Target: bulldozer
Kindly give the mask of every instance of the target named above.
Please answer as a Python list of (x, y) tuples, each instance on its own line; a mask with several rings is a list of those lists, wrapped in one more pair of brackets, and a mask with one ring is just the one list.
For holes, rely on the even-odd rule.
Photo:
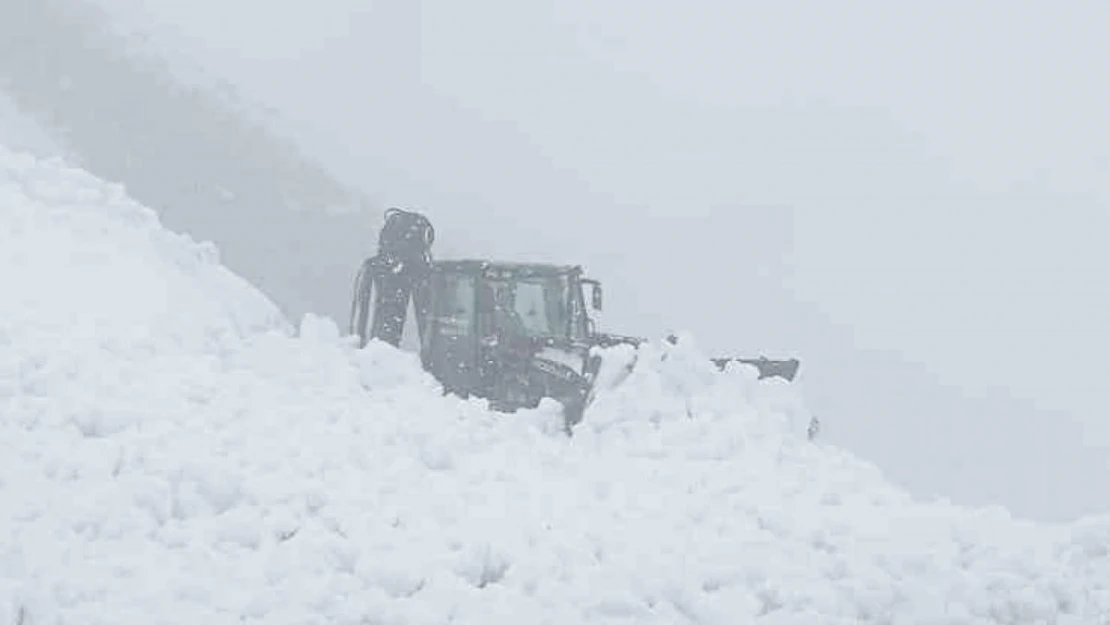
[[(581, 265), (510, 262), (477, 259), (435, 260), (431, 253), (436, 230), (422, 213), (393, 208), (386, 211), (376, 254), (365, 260), (356, 274), (351, 307), (350, 332), (358, 335), (360, 348), (375, 339), (400, 348), (411, 302), (418, 330), (420, 363), (442, 386), (445, 393), (485, 399), (494, 410), (507, 413), (538, 406), (545, 397), (561, 403), (568, 434), (580, 420), (593, 398), (602, 357), (596, 348), (643, 344), (647, 339), (600, 332), (590, 310), (601, 312), (604, 300), (601, 282), (587, 277)], [(756, 367), (760, 379), (772, 377), (793, 381), (800, 366), (798, 359), (774, 360), (763, 357), (710, 359), (721, 371), (733, 361)]]

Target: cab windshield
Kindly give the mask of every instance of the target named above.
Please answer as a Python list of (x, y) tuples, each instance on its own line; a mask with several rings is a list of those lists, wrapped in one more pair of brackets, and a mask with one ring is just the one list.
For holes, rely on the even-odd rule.
[(570, 338), (571, 326), (571, 291), (567, 276), (539, 276), (527, 278), (519, 278), (508, 280), (490, 280), (497, 300), (505, 308), (506, 312), (514, 316), (525, 333), (531, 337), (549, 337)]

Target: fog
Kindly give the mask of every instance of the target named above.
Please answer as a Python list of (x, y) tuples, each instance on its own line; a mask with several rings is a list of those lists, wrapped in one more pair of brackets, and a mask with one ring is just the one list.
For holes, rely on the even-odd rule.
[[(940, 495), (969, 504), (1001, 504), (1024, 516), (1057, 520), (1110, 507), (1098, 484), (1110, 477), (1110, 397), (1101, 375), (1107, 346), (1110, 196), (1110, 87), (1104, 79), (1110, 10), (1105, 3), (974, 5), (942, 1), (918, 7), (873, 3), (832, 6), (715, 2), (693, 5), (567, 0), (553, 6), (480, 0), (470, 3), (328, 0), (319, 3), (95, 0), (122, 33), (146, 32), (148, 45), (171, 52), (180, 71), (192, 62), (285, 119), (279, 126), (342, 183), (358, 189), (375, 212), (394, 204), (424, 210), (438, 226), (437, 254), (580, 262), (607, 285), (607, 328), (654, 337), (672, 329), (691, 330), (708, 352), (799, 356), (803, 361), (800, 383), (823, 422), (825, 438), (877, 463), (888, 475), (923, 496)], [(372, 247), (374, 232), (333, 225), (323, 198), (318, 222), (270, 220), (271, 214), (233, 215), (256, 225), (247, 234), (219, 221), (233, 213), (194, 201), (177, 222), (223, 244), (232, 266), (256, 278), (294, 315), (309, 308), (342, 317), (357, 254)], [(145, 105), (173, 125), (175, 104)], [(302, 203), (332, 182), (303, 184)], [(261, 202), (236, 204), (244, 211), (267, 211)], [(225, 158), (246, 158), (247, 150), (226, 150)]]

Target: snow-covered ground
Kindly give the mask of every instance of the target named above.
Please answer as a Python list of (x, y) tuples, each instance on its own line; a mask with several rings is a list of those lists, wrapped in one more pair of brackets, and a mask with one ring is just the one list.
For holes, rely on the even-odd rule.
[(49, 157), (60, 156), (68, 152), (61, 147), (55, 135), (45, 130), (39, 122), (21, 110), (7, 94), (0, 90), (0, 145), (13, 149), (32, 154), (39, 157)]
[(559, 433), (551, 407), (509, 417), (439, 393), (412, 355), (378, 345), (357, 351), (329, 319), (309, 316), (292, 325), (262, 293), (221, 265), (215, 249), (164, 229), (153, 212), (80, 170), (0, 149), (0, 503), (0, 625), (174, 623), (753, 623), (830, 625), (838, 623), (1041, 623), (1099, 625), (1110, 615), (1110, 519), (1049, 526), (1020, 522), (1002, 512), (915, 501), (885, 481), (874, 467), (787, 427), (797, 399), (786, 385), (755, 383), (745, 371), (715, 372), (691, 344), (645, 349), (630, 379), (601, 398), (572, 438)]

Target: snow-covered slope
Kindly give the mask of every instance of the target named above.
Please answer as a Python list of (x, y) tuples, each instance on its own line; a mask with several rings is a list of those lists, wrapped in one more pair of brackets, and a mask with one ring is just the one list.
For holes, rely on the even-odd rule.
[(0, 144), (9, 148), (26, 152), (41, 157), (49, 157), (58, 156), (68, 153), (60, 145), (56, 136), (42, 127), (40, 123), (20, 109), (8, 94), (0, 89)]
[(356, 351), (329, 320), (308, 316), (294, 328), (265, 296), (221, 265), (214, 249), (163, 229), (153, 212), (79, 170), (0, 149), (0, 503), (0, 625), (172, 623), (771, 623), (1015, 623), (1098, 624), (1110, 611), (1110, 521), (1039, 527), (1000, 513), (913, 501), (869, 466), (837, 450), (810, 443), (785, 426), (789, 388), (755, 382), (743, 371), (716, 374), (692, 346), (646, 348), (633, 375), (596, 405), (574, 437), (560, 435), (551, 408), (509, 417), (439, 393), (411, 355), (378, 345)]
[(21, 0), (0, 3), (0, 89), (24, 112), (40, 120), (43, 127), (62, 137), (83, 168), (102, 178), (125, 183), (132, 197), (157, 209), (162, 221), (174, 229), (219, 243), (227, 265), (265, 290), (278, 305), (295, 315), (322, 310), (337, 316), (348, 307), (352, 277), (362, 259), (372, 252), (376, 230), (383, 209), (364, 193), (338, 181), (289, 138), (293, 131), (235, 93), (180, 62), (165, 59), (133, 37), (119, 38), (111, 21), (89, 3), (70, 0)]

